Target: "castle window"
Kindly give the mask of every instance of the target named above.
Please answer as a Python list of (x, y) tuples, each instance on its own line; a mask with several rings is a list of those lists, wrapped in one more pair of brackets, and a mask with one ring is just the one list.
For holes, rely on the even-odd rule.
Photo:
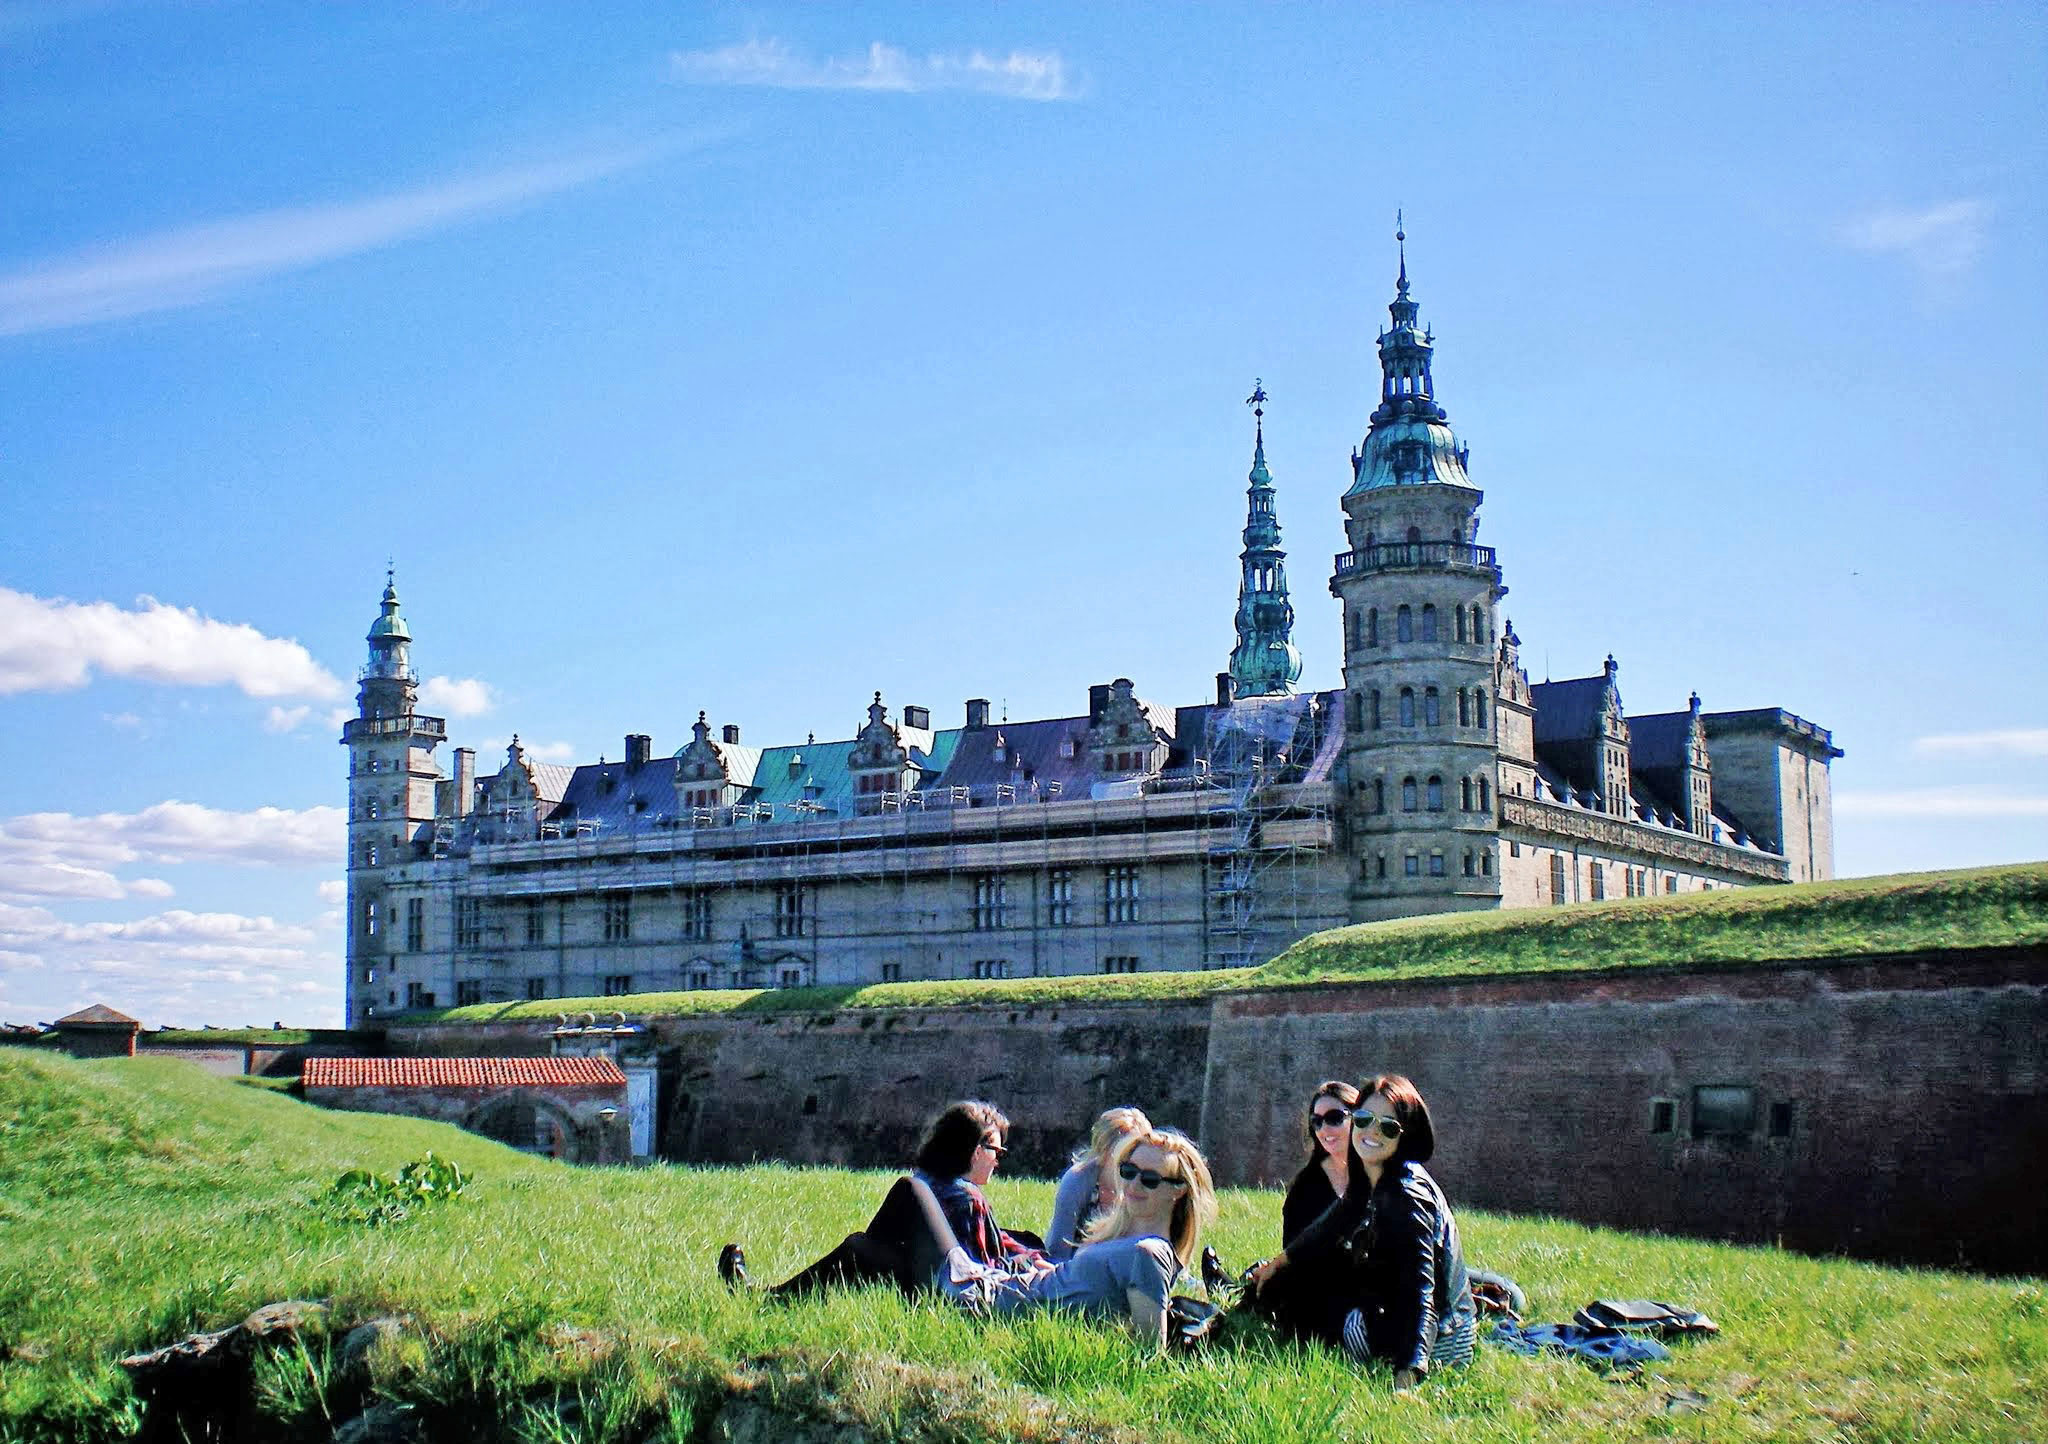
[(1419, 857), (1417, 853), (1409, 852), (1404, 855), (1404, 875), (1408, 877), (1418, 877), (1420, 873)]
[(1346, 729), (1354, 732), (1362, 729), (1362, 707), (1358, 693), (1346, 693)]
[(1483, 776), (1478, 781), (1478, 810), (1486, 813), (1491, 814), (1491, 789), (1489, 780)]
[(1372, 730), (1379, 730), (1381, 726), (1381, 717), (1380, 692), (1375, 688), (1370, 694), (1370, 725)]
[(1106, 923), (1129, 923), (1138, 921), (1139, 884), (1138, 867), (1126, 865), (1109, 867), (1105, 870), (1104, 887), (1104, 919)]
[(1438, 616), (1436, 607), (1432, 604), (1427, 604), (1422, 608), (1421, 621), (1421, 642), (1436, 642), (1438, 638)]
[(1463, 853), (1462, 864), (1463, 875), (1467, 877), (1474, 876), (1475, 872), (1474, 854), (1468, 849)]
[(1386, 809), (1385, 778), (1375, 778), (1373, 784), (1373, 812), (1378, 813), (1384, 813)]
[(1010, 977), (1010, 965), (1008, 960), (1000, 959), (976, 960), (971, 964), (972, 976), (978, 980), (990, 980)]
[(474, 949), (481, 946), (482, 926), (482, 901), (478, 897), (457, 898), (456, 925), (456, 946), (460, 949)]
[(1692, 1091), (1692, 1136), (1696, 1139), (1714, 1138), (1731, 1139), (1747, 1138), (1753, 1133), (1756, 1120), (1756, 1089), (1745, 1086), (1714, 1085), (1695, 1087)]
[(480, 979), (460, 980), (456, 983), (455, 1000), (457, 1006), (480, 1004), (483, 1000), (483, 985)]
[(1415, 696), (1413, 688), (1403, 687), (1399, 695), (1399, 724), (1404, 727), (1413, 727), (1416, 721)]
[[(1472, 782), (1470, 778), (1461, 778), (1461, 811), (1472, 811), (1473, 795)], [(1466, 872), (1470, 872), (1469, 865)]]
[(1675, 1130), (1676, 1101), (1668, 1098), (1653, 1098), (1650, 1102), (1649, 1132), (1654, 1135), (1672, 1134)]
[(1561, 905), (1569, 901), (1565, 859), (1561, 853), (1552, 852), (1550, 860), (1551, 901), (1553, 905)]
[(1458, 725), (1462, 727), (1469, 725), (1470, 709), (1470, 698), (1467, 689), (1461, 688), (1457, 690), (1458, 713)]
[(1598, 860), (1589, 862), (1589, 896), (1591, 900), (1599, 901), (1605, 899), (1604, 868)]
[(1674, 875), (1668, 875), (1665, 880), (1665, 892), (1668, 894), (1675, 894), (1678, 890), (1678, 878)]
[(633, 989), (633, 980), (632, 975), (623, 974), (605, 975), (602, 980), (602, 995), (609, 997), (629, 995)]
[(1482, 876), (1491, 876), (1491, 856), (1490, 851), (1482, 850), (1480, 854), (1480, 864)]
[(537, 945), (544, 941), (544, 917), (543, 904), (540, 899), (529, 899), (525, 906), (524, 933), (526, 944)]
[(1427, 781), (1427, 808), (1431, 811), (1442, 811), (1444, 806), (1442, 777), (1433, 774)]
[(603, 901), (603, 940), (607, 942), (629, 941), (631, 937), (631, 905), (630, 894), (608, 894)]
[(1425, 725), (1433, 727), (1441, 724), (1441, 714), (1439, 693), (1435, 687), (1428, 687), (1424, 694), (1424, 719)]
[(1769, 1109), (1768, 1136), (1775, 1139), (1789, 1138), (1793, 1135), (1794, 1115), (1794, 1102), (1788, 1100), (1773, 1102)]
[(1511, 839), (1509, 844), (1511, 857), (1518, 858), (1521, 856), (1521, 850), (1519, 842)]
[(1361, 646), (1361, 626), (1362, 620), (1358, 614), (1354, 612), (1348, 615), (1346, 635), (1348, 647), (1355, 650)]
[(1050, 872), (1047, 879), (1048, 923), (1053, 926), (1069, 926), (1073, 920), (1073, 892), (1074, 874), (1071, 869), (1058, 869)]
[(681, 897), (682, 936), (687, 939), (702, 941), (711, 939), (712, 933), (712, 907), (711, 896), (708, 891), (685, 892)]
[(774, 899), (774, 932), (779, 939), (805, 936), (805, 890), (802, 884), (790, 881), (776, 884)]
[(1456, 641), (1462, 643), (1467, 641), (1466, 614), (1462, 608), (1453, 608), (1456, 621)]
[(415, 981), (407, 983), (406, 1004), (407, 1009), (419, 1009), (430, 1008), (435, 1005), (435, 994), (425, 989), (422, 983)]
[(1366, 647), (1375, 648), (1379, 646), (1379, 636), (1377, 608), (1368, 609), (1366, 628)]
[(364, 815), (368, 820), (377, 820), (380, 815), (379, 804), (375, 798), (365, 800)]
[(1413, 545), (1419, 544), (1422, 539), (1419, 526), (1411, 526), (1407, 529), (1406, 540), (1408, 544)]
[(374, 841), (365, 845), (365, 865), (373, 867), (379, 865), (379, 847)]
[(1417, 781), (1412, 775), (1403, 779), (1401, 786), (1402, 808), (1404, 812), (1413, 812), (1417, 810), (1418, 804)]
[(889, 962), (881, 964), (881, 981), (886, 982), (902, 982), (902, 964), (898, 962)]
[(1488, 724), (1487, 698), (1485, 692), (1481, 689), (1474, 689), (1474, 725), (1481, 729), (1487, 728)]
[(406, 947), (408, 951), (418, 952), (424, 949), (424, 898), (414, 897), (407, 900), (406, 928)]
[(1483, 616), (1479, 606), (1475, 605), (1470, 609), (1471, 621), (1471, 638), (1476, 643), (1486, 640), (1483, 634)]
[(1441, 877), (1446, 875), (1446, 870), (1444, 854), (1439, 850), (1433, 850), (1430, 855), (1429, 864), (1429, 872), (1432, 877)]
[(1413, 615), (1410, 606), (1403, 604), (1398, 609), (1396, 615), (1396, 641), (1403, 643), (1414, 641)]
[(375, 899), (365, 901), (363, 918), (364, 924), (364, 931), (367, 936), (376, 936), (378, 929), (378, 905)]
[(1102, 972), (1106, 974), (1137, 973), (1139, 960), (1136, 956), (1125, 955), (1121, 956), (1105, 956), (1102, 960)]
[(990, 931), (1008, 926), (1007, 879), (1000, 875), (991, 874), (977, 877), (974, 882), (974, 901), (972, 913), (972, 926), (975, 931)]
[(526, 999), (530, 1001), (544, 999), (546, 995), (546, 979), (542, 977), (529, 977), (524, 980), (524, 992)]
[(1383, 879), (1387, 876), (1387, 859), (1385, 853), (1379, 853), (1376, 860), (1376, 877)]

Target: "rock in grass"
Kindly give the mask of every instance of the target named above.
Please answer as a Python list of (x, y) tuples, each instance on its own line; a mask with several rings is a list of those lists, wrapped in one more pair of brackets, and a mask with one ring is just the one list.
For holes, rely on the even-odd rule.
[(384, 1400), (337, 1427), (333, 1437), (333, 1444), (421, 1444), (425, 1437), (418, 1420), (409, 1405)]

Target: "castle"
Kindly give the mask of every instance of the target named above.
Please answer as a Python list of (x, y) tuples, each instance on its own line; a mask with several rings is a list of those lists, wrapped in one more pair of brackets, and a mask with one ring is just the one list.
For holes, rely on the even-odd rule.
[(699, 715), (687, 746), (658, 758), (647, 734), (628, 735), (622, 760), (567, 769), (529, 760), (515, 738), (497, 772), (479, 778), (471, 749), (455, 749), (450, 776), (436, 762), (446, 722), (418, 712), (409, 628), (388, 582), (344, 743), (349, 753), (347, 1023), (451, 1004), (680, 990), (1222, 967), (1260, 961), (1307, 933), (1349, 922), (1831, 877), (1830, 732), (1778, 708), (1627, 714), (1611, 655), (1599, 675), (1532, 685), (1521, 665), (1495, 548), (1478, 543), (1478, 490), (1432, 381), (1433, 334), (1419, 327), (1403, 251), (1389, 328), (1378, 337), (1383, 388), (1342, 497), (1347, 542), (1329, 584), (1343, 611), (1343, 688), (1303, 695), (1273, 484), (1263, 453), (1263, 389), (1254, 389), (1255, 430), (1234, 647), (1211, 702), (1167, 708), (1142, 699), (1128, 678), (1090, 687), (1085, 712), (1034, 721), (991, 720), (986, 699), (968, 699), (960, 726), (935, 726), (928, 708), (873, 700), (851, 738), (757, 747)]

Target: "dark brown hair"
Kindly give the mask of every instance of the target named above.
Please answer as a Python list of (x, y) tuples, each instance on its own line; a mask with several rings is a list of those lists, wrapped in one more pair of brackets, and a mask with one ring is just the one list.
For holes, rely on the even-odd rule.
[(1427, 1105), (1413, 1083), (1402, 1074), (1381, 1074), (1360, 1085), (1361, 1100), (1377, 1094), (1385, 1097), (1392, 1106), (1394, 1116), (1402, 1125), (1402, 1133), (1389, 1163), (1405, 1160), (1422, 1164), (1433, 1156), (1435, 1145), (1434, 1128)]
[(989, 1133), (994, 1132), (1000, 1141), (1007, 1133), (1009, 1121), (993, 1104), (978, 1099), (952, 1103), (932, 1121), (914, 1159), (914, 1167), (936, 1179), (945, 1180), (965, 1175), (970, 1169), (975, 1151)]
[(1342, 1080), (1332, 1079), (1319, 1083), (1311, 1096), (1309, 1114), (1306, 1123), (1309, 1151), (1304, 1168), (1319, 1167), (1325, 1154), (1316, 1134), (1314, 1115), (1316, 1102), (1326, 1096), (1337, 1098), (1347, 1112), (1356, 1108), (1363, 1097), (1355, 1086)]

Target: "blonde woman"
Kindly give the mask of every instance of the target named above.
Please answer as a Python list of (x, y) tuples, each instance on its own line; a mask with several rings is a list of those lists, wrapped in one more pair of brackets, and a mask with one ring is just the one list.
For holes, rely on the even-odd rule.
[(1076, 1152), (1057, 1186), (1051, 1219), (1046, 1235), (1048, 1257), (1057, 1263), (1071, 1257), (1091, 1220), (1114, 1204), (1118, 1181), (1109, 1160), (1115, 1149), (1129, 1135), (1152, 1132), (1152, 1124), (1136, 1107), (1119, 1107), (1106, 1110), (1095, 1120), (1087, 1146)]
[(946, 1254), (936, 1279), (941, 1289), (963, 1304), (1001, 1316), (1037, 1308), (1055, 1309), (1122, 1323), (1137, 1336), (1165, 1348), (1168, 1302), (1175, 1279), (1196, 1258), (1203, 1229), (1215, 1221), (1216, 1203), (1209, 1168), (1193, 1142), (1176, 1131), (1156, 1129), (1129, 1135), (1113, 1149), (1110, 1160), (1119, 1188), (1111, 1207), (1089, 1227), (1087, 1242), (1064, 1262), (1024, 1278), (976, 1264), (956, 1242), (929, 1189), (914, 1179), (933, 1234)]

